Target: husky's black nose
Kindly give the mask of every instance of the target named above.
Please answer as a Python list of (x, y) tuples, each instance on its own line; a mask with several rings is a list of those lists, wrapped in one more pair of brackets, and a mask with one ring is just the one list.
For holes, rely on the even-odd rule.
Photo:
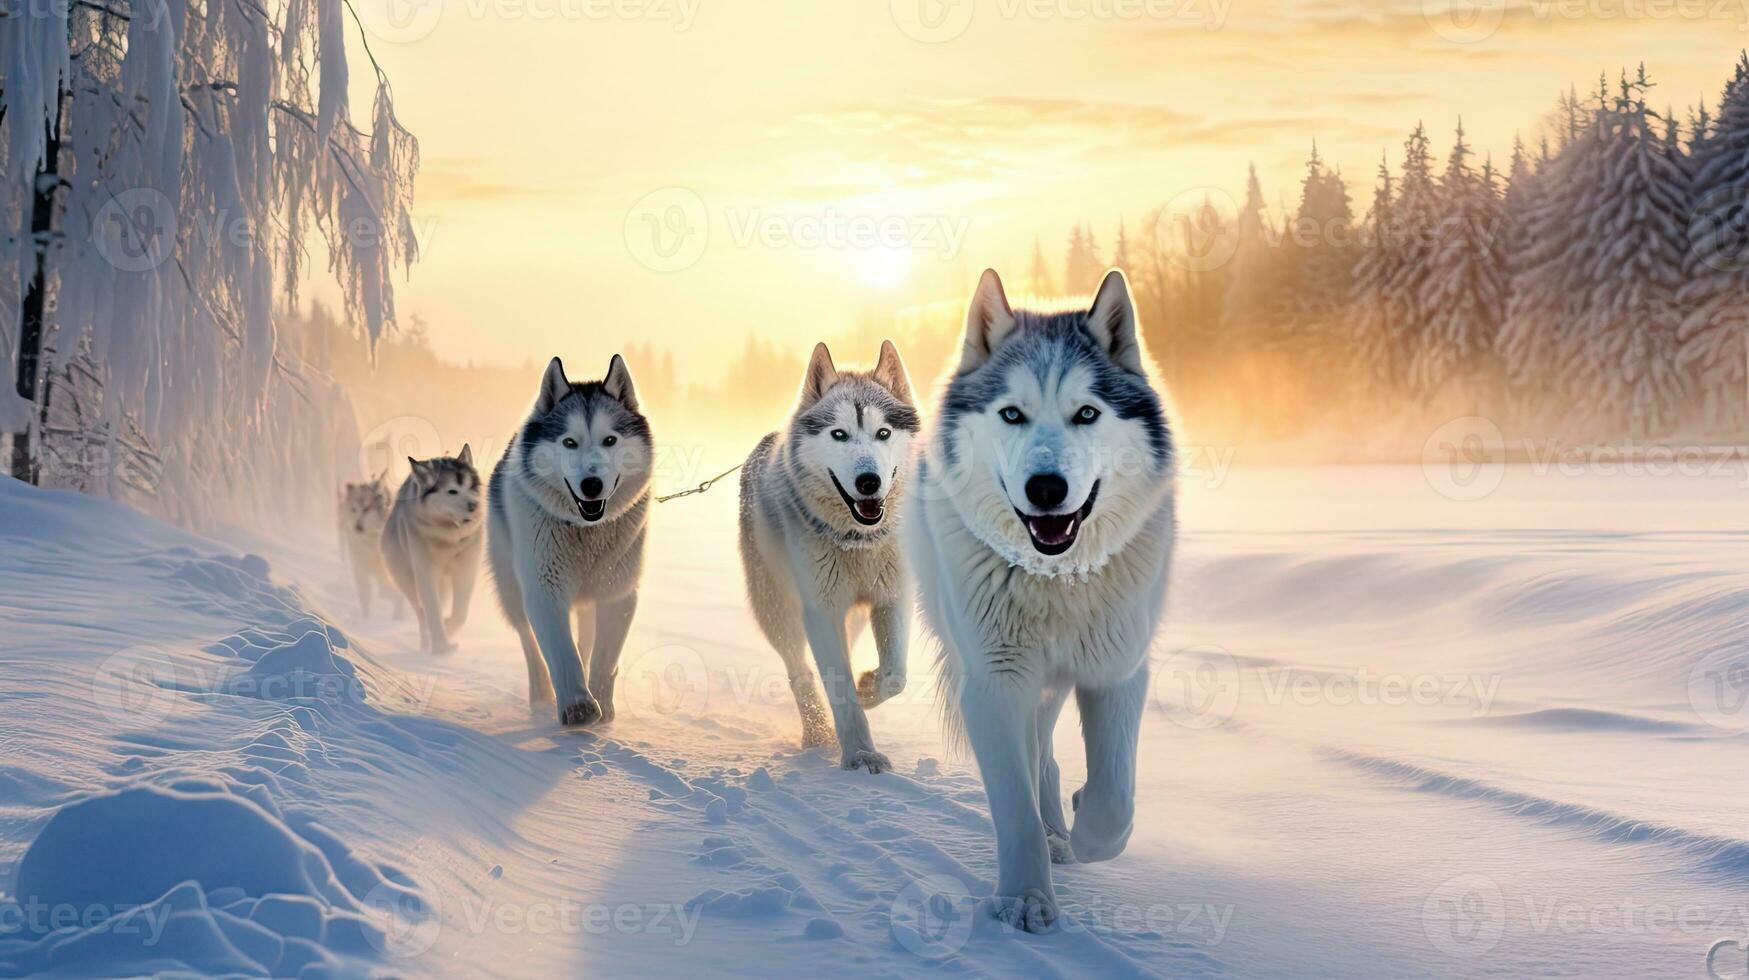
[(878, 492), (881, 486), (881, 479), (878, 474), (870, 473), (864, 473), (857, 476), (855, 480), (855, 487), (857, 492), (865, 496), (870, 496)]
[(1033, 505), (1046, 511), (1059, 507), (1067, 497), (1068, 487), (1066, 480), (1059, 474), (1033, 474), (1025, 484), (1026, 496)]
[(597, 498), (601, 493), (603, 488), (603, 484), (602, 480), (596, 477), (589, 477), (582, 480), (580, 484), (580, 489), (583, 496), (590, 499)]

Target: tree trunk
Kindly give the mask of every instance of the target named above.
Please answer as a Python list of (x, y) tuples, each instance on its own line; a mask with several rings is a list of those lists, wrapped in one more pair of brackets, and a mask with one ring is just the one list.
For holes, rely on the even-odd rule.
[[(35, 253), (34, 272), (21, 303), (21, 324), (16, 383), (17, 394), (28, 402), (36, 403), (42, 369), (42, 348), (45, 331), (48, 283), (47, 270), (57, 192), (63, 182), (58, 172), (62, 110), (58, 103), (56, 121), (47, 131), (44, 158), (35, 180), (31, 220), (31, 237)], [(13, 436), (12, 474), (16, 479), (35, 484), (40, 475), (37, 463), (41, 450), (32, 448), (31, 427), (28, 422), (26, 428)], [(41, 421), (46, 422), (48, 411), (46, 386), (38, 411)], [(35, 426), (38, 439), (42, 439), (43, 425)]]

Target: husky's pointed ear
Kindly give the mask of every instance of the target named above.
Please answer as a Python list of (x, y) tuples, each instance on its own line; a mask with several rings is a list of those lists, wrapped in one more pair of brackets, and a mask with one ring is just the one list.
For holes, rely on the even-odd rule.
[(816, 344), (807, 367), (800, 397), (800, 408), (805, 408), (816, 403), (839, 377), (827, 345), (821, 342)]
[(883, 340), (878, 360), (873, 372), (873, 378), (902, 402), (910, 404), (914, 401), (908, 375), (895, 345), (889, 340)]
[(535, 409), (537, 413), (545, 413), (552, 410), (570, 391), (570, 385), (559, 357), (554, 356), (547, 367), (542, 379), (541, 386)]
[(614, 354), (603, 382), (603, 388), (608, 394), (621, 402), (632, 411), (638, 411), (638, 402), (632, 378), (626, 363), (619, 354)]
[(1016, 322), (999, 277), (993, 269), (986, 269), (982, 275), (972, 298), (968, 312), (962, 357), (957, 373), (964, 374), (982, 365), (1005, 339), (1013, 332)]
[(1138, 330), (1137, 320), (1126, 278), (1121, 271), (1114, 269), (1107, 274), (1093, 300), (1087, 317), (1087, 329), (1118, 365), (1136, 374), (1145, 373), (1140, 345), (1137, 338)]
[(473, 458), (471, 452), (471, 446), (465, 443), (456, 457), (461, 464), (472, 466), (473, 462)]
[(410, 477), (420, 483), (424, 482), (427, 468), (425, 463), (410, 456), (406, 458), (410, 466)]

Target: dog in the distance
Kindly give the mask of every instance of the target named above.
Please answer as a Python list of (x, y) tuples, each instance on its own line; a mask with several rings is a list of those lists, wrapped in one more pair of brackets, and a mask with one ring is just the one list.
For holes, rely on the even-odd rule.
[[(815, 347), (795, 410), (783, 430), (766, 435), (748, 457), (741, 476), (740, 546), (749, 598), (758, 623), (783, 660), (802, 720), (804, 745), (839, 744), (844, 769), (890, 770), (891, 762), (875, 748), (865, 711), (904, 689), (913, 589), (894, 530), (911, 468), (911, 439), (920, 426), (909, 382), (897, 349), (885, 341), (872, 372), (837, 371), (825, 344)], [(852, 683), (850, 652), (864, 624), (872, 623), (880, 666)], [(810, 649), (827, 697), (823, 707), (803, 650)]]
[(382, 535), (382, 557), (390, 578), (409, 601), (419, 621), (421, 650), (444, 654), (457, 649), (450, 636), (465, 623), (480, 564), (484, 524), (480, 511), (481, 481), (472, 461), (471, 449), (465, 444), (457, 456), (418, 460), (409, 458), (411, 473), (399, 488)]
[(403, 612), (402, 597), (390, 580), (384, 565), (381, 547), (382, 532), (387, 522), (391, 499), (384, 477), (380, 475), (369, 481), (344, 483), (340, 496), (337, 517), (342, 551), (352, 574), (361, 613), (370, 616), (373, 594), (391, 602), (397, 618)]
[(492, 473), (489, 486), (489, 560), (503, 612), (519, 636), (527, 665), (531, 707), (556, 701), (560, 723), (580, 726), (614, 718), (614, 687), (620, 656), (636, 610), (651, 498), (652, 438), (625, 361), (615, 354), (602, 381), (570, 382), (559, 358), (553, 358), (543, 376), (533, 409)]
[[(940, 640), (949, 719), (969, 742), (981, 770), (997, 838), (996, 914), (1009, 925), (1031, 931), (1047, 930), (1058, 916), (1050, 864), (1111, 859), (1125, 849), (1133, 824), (1138, 730), (1148, 687), (1147, 651), (1163, 613), (1175, 533), (1174, 448), (1162, 397), (1151, 382), (1128, 286), (1121, 272), (1109, 272), (1089, 306), (1054, 312), (1011, 309), (996, 272), (985, 271), (970, 304), (961, 359), (946, 389), (925, 450), (903, 531), (927, 624)], [(1086, 751), (1087, 783), (1075, 794), (1073, 827), (1064, 818), (1051, 733), (1069, 695), (1077, 699)]]

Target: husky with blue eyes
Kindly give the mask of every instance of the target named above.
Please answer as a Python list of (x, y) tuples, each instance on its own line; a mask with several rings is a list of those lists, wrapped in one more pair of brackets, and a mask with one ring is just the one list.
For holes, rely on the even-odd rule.
[[(1162, 617), (1175, 534), (1173, 444), (1161, 398), (1150, 380), (1127, 282), (1117, 270), (1108, 274), (1089, 306), (1054, 312), (1011, 309), (995, 271), (984, 272), (969, 308), (962, 355), (919, 463), (918, 483), (903, 529), (926, 623), (941, 641), (945, 702), (951, 724), (968, 740), (981, 770), (997, 838), (996, 915), (1014, 928), (1047, 930), (1058, 916), (1050, 863), (1108, 860), (1124, 851), (1133, 824), (1137, 736), (1148, 684), (1147, 651)], [(1073, 828), (1064, 817), (1051, 733), (1069, 695), (1077, 699), (1086, 751), (1087, 783), (1074, 794)]]
[(549, 363), (532, 411), (491, 474), (488, 493), (488, 559), (504, 614), (519, 636), (527, 667), (530, 705), (537, 708), (556, 702), (559, 721), (568, 726), (612, 720), (618, 663), (637, 605), (651, 495), (652, 438), (625, 361), (615, 354), (603, 380), (572, 384), (557, 356)]
[[(782, 658), (802, 720), (804, 746), (839, 745), (843, 768), (882, 773), (892, 765), (875, 747), (865, 711), (904, 690), (913, 592), (894, 531), (911, 469), (911, 440), (920, 425), (906, 371), (892, 342), (883, 343), (876, 366), (870, 372), (838, 371), (825, 344), (815, 346), (796, 407), (786, 427), (765, 437), (746, 460), (740, 483), (740, 547), (750, 602), (762, 630)], [(853, 682), (849, 654), (863, 626), (872, 623), (880, 666)], [(803, 649), (810, 649), (827, 697), (823, 706)]]

